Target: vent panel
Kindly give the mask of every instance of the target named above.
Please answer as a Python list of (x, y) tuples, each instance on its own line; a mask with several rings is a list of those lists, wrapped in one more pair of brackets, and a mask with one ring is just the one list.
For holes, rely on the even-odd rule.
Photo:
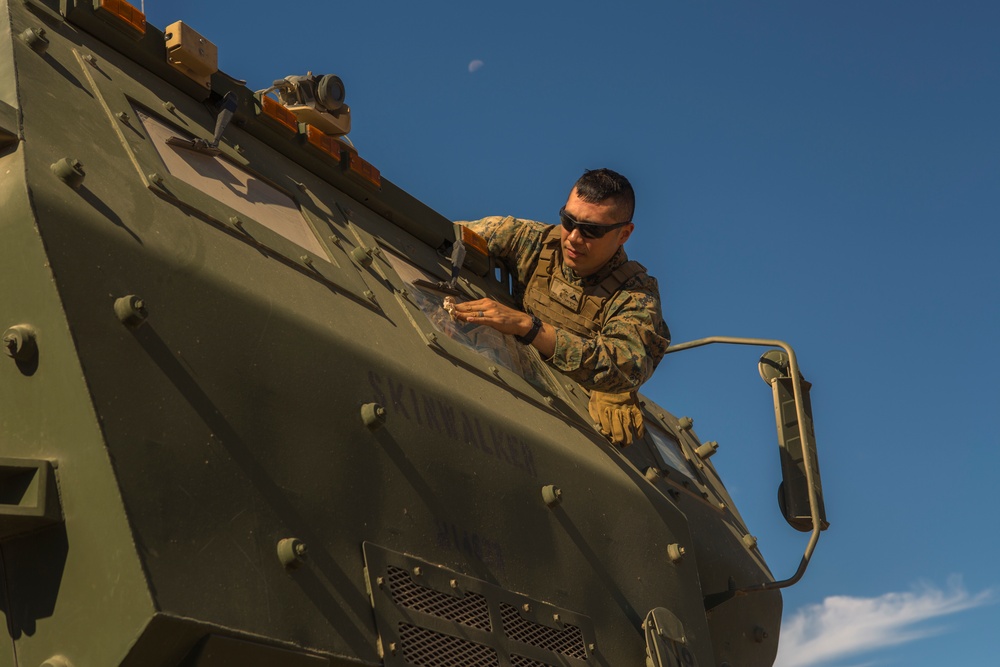
[(597, 644), (593, 622), (588, 616), (407, 554), (397, 552), (366, 542), (364, 546), (365, 570), (385, 667), (585, 667), (594, 664), (589, 647)]
[(497, 652), (491, 648), (465, 640), (407, 624), (400, 623), (399, 634), (402, 646), (403, 657), (407, 664), (416, 667), (441, 667), (445, 665), (468, 667), (499, 667), (499, 660)]
[(485, 597), (468, 591), (460, 598), (425, 587), (415, 582), (407, 571), (396, 567), (388, 567), (388, 581), (393, 599), (398, 605), (464, 625), (489, 632), (491, 628), (488, 604)]
[(504, 632), (509, 639), (582, 660), (586, 660), (587, 654), (583, 634), (578, 627), (567, 624), (561, 629), (554, 629), (522, 618), (516, 608), (506, 604), (501, 604)]

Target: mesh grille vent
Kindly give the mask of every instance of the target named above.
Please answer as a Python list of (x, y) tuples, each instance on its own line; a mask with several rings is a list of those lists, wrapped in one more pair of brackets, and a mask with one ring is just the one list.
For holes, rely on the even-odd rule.
[(439, 667), (443, 665), (467, 667), (499, 667), (499, 660), (497, 652), (491, 648), (461, 639), (403, 623), (399, 623), (399, 634), (404, 659), (408, 665), (419, 667)]
[(554, 667), (549, 663), (544, 663), (533, 659), (518, 655), (512, 653), (511, 660), (512, 667)]
[(501, 603), (501, 608), (504, 631), (509, 639), (582, 660), (587, 660), (586, 648), (582, 631), (576, 626), (567, 624), (563, 629), (559, 630), (547, 627), (522, 618), (515, 607)]
[(393, 599), (398, 605), (447, 620), (485, 631), (492, 631), (487, 600), (478, 594), (467, 591), (462, 599), (416, 584), (406, 570), (389, 566), (388, 571), (388, 580)]

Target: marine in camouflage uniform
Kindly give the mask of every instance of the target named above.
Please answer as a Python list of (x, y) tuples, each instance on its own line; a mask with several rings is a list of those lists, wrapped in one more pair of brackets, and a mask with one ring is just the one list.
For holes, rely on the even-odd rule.
[[(619, 239), (628, 239), (632, 221), (620, 222), (623, 207), (606, 197), (602, 201), (613, 223), (608, 225), (578, 221), (564, 211), (560, 214), (583, 229), (576, 231), (527, 220), (510, 217), (492, 217), (462, 223), (486, 239), (490, 255), (506, 267), (514, 279), (514, 297), (523, 314), (488, 299), (457, 306), (466, 321), (492, 326), (505, 333), (524, 334), (532, 343), (539, 332), (550, 339), (535, 344), (547, 362), (591, 391), (590, 413), (610, 440), (624, 446), (644, 433), (635, 391), (651, 376), (669, 344), (670, 333), (663, 320), (657, 283), (638, 262), (629, 261), (619, 242), (608, 232), (627, 225), (628, 229)], [(566, 207), (581, 200), (577, 191), (582, 181), (609, 174), (627, 183), (627, 179), (607, 170), (586, 173), (575, 186)], [(601, 237), (580, 238), (587, 227), (603, 227)], [(536, 316), (532, 319), (545, 327), (527, 330), (526, 314)], [(603, 212), (593, 206), (579, 210)], [(577, 257), (574, 248), (585, 254)], [(585, 253), (593, 249), (593, 258)]]

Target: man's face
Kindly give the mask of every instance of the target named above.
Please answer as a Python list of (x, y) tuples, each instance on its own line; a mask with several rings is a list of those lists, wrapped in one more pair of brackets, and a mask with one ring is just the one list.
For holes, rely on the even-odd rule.
[[(609, 261), (630, 236), (634, 227), (631, 223), (608, 232), (603, 237), (592, 239), (583, 237), (578, 228), (569, 233), (563, 226), (561, 230), (561, 243), (565, 265), (573, 269), (582, 278), (596, 273), (603, 265)], [(607, 200), (597, 203), (591, 203), (579, 198), (574, 187), (565, 206), (565, 212), (577, 221), (598, 224), (613, 224), (621, 222), (628, 218), (628, 214), (614, 200)]]

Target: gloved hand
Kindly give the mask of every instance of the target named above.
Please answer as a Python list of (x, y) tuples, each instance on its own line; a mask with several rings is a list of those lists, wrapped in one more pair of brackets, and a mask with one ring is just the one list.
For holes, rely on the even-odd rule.
[(612, 443), (625, 448), (636, 439), (644, 436), (644, 429), (642, 416), (636, 392), (610, 393), (592, 391), (588, 407), (590, 415), (602, 433), (610, 439)]

